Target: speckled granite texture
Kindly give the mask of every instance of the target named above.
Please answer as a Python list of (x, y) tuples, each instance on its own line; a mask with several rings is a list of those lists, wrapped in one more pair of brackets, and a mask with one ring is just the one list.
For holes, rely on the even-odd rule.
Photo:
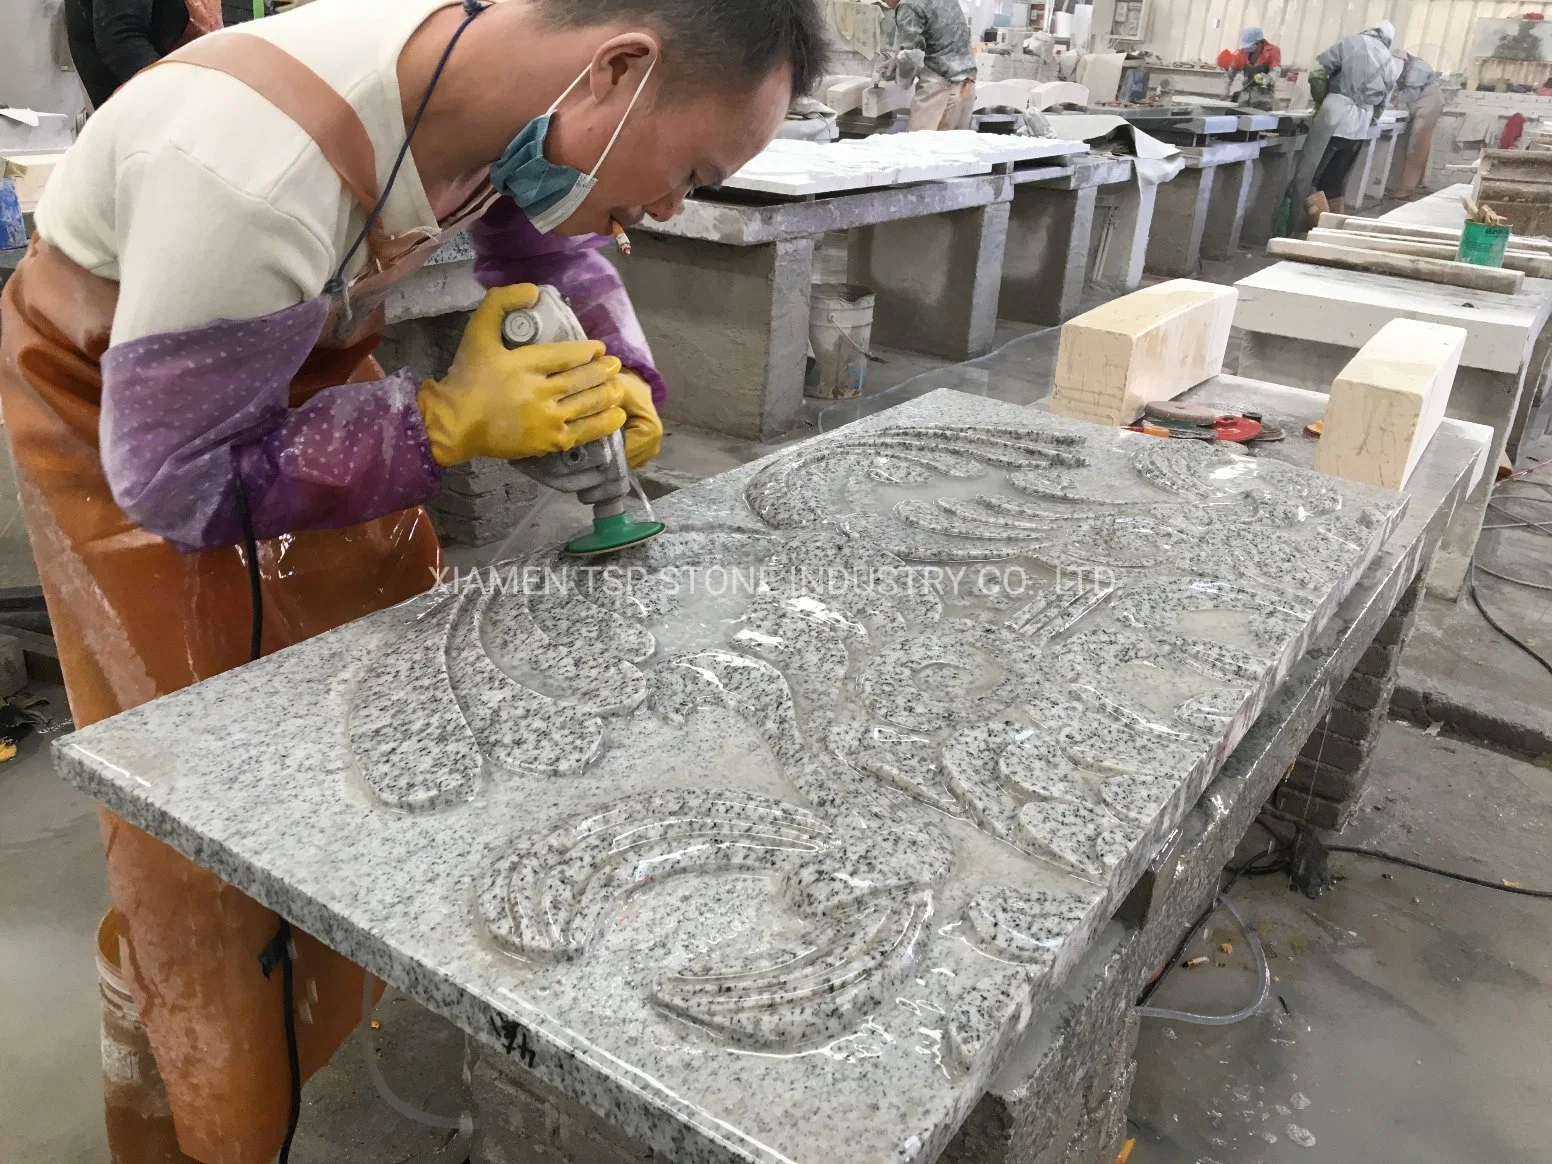
[(611, 561), (612, 573), (540, 552), (496, 576), (501, 585), (442, 590), (73, 735), (58, 744), (59, 767), (75, 783), (675, 1160), (912, 1161), (934, 1159), (982, 1090), (999, 1056), (1077, 960), (1399, 519), (1404, 498), (1201, 444), (1136, 436), (942, 391), (672, 496), (659, 506), (670, 532)]

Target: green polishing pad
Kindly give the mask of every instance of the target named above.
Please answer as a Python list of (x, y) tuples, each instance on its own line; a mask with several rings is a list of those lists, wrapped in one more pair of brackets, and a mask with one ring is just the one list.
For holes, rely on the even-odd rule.
[(608, 553), (647, 541), (661, 533), (665, 528), (664, 524), (656, 521), (637, 521), (629, 513), (622, 513), (595, 519), (592, 532), (570, 541), (565, 548), (567, 553), (579, 556), (586, 556)]

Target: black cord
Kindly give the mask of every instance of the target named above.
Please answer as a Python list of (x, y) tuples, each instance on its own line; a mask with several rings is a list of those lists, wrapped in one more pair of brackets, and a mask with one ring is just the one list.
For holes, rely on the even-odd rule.
[[(301, 1108), (301, 1076), (295, 1017), (294, 963), (291, 954), (291, 931), (289, 922), (282, 917), (275, 935), (259, 954), (261, 970), (267, 980), (277, 965), (281, 968), (283, 1020), (289, 1072), (289, 1107), (286, 1131), (278, 1158), (278, 1164), (288, 1164), (292, 1145), (298, 1128)], [(256, 537), (246, 492), (240, 477), (234, 481), (251, 594), (251, 624), (250, 657), (254, 662), (260, 658), (262, 650), (263, 606)]]
[[(1475, 550), (1468, 569), (1467, 590), (1477, 611), (1493, 630), (1533, 659), (1544, 669), (1552, 674), (1552, 661), (1511, 632), (1489, 613), (1479, 596), (1476, 584)], [(1489, 509), (1500, 503), (1499, 491), (1503, 486), (1517, 482), (1529, 486), (1552, 488), (1552, 482), (1536, 479), (1531, 479), (1528, 475), (1544, 467), (1548, 462), (1542, 462), (1495, 484), (1490, 492)], [(1544, 534), (1552, 533), (1547, 524), (1526, 518), (1507, 510), (1501, 511), (1517, 523), (1492, 528), (1530, 528)], [(1501, 500), (1520, 500), (1532, 502), (1550, 502), (1552, 498), (1518, 494), (1504, 496)], [(1521, 581), (1513, 578), (1505, 578), (1510, 583)]]
[[(301, 1072), (296, 1028), (294, 965), (291, 953), (291, 930), (289, 922), (282, 917), (277, 932), (259, 956), (261, 969), (267, 980), (277, 964), (281, 969), (283, 1021), (290, 1080), (288, 1123), (276, 1164), (288, 1164), (301, 1113)], [(406, 133), (406, 139), (397, 156), (386, 183), (363, 228), (324, 291), (340, 294), (344, 288), (344, 273), (380, 215), (410, 149), (411, 141), (454, 49), (470, 22), (487, 6), (478, 0), (464, 0), (465, 19), (451, 38), (438, 63)], [(250, 660), (257, 661), (262, 654), (263, 605), (257, 543), (248, 499), (240, 476), (235, 480), (237, 509), (241, 525), (250, 586), (251, 604)]]
[[(1218, 897), (1228, 892), (1241, 876), (1259, 876), (1263, 871), (1258, 865), (1266, 855), (1251, 858), (1237, 868), (1228, 870), (1229, 880), (1221, 886), (1213, 901), (1194, 922), (1172, 953), (1161, 971), (1145, 988), (1136, 1002), (1136, 1006), (1145, 1006), (1174, 968), (1178, 965), (1185, 950), (1218, 908)], [(1277, 869), (1270, 869), (1263, 872), (1275, 872)], [(1278, 868), (1286, 867), (1285, 861)]]
[[(1270, 834), (1277, 843), (1270, 852), (1251, 857), (1239, 866), (1227, 869), (1228, 880), (1222, 884), (1218, 894), (1226, 894), (1241, 877), (1257, 877), (1288, 871), (1293, 863), (1290, 855), (1301, 833), (1309, 833), (1304, 825), (1268, 807), (1267, 811), (1295, 825), (1294, 837), (1285, 837), (1259, 819), (1253, 822)], [(1451, 871), (1381, 851), (1341, 845), (1324, 845), (1324, 852), (1356, 855), (1391, 863), (1473, 885), (1537, 899), (1552, 899), (1552, 891), (1532, 889)], [(1159, 974), (1143, 991), (1136, 1004), (1144, 1007), (1179, 962), (1186, 949), (1218, 908), (1216, 894), (1214, 901), (1193, 923), (1172, 953)]]
[(425, 114), (434, 91), (441, 78), (453, 51), (467, 27), (488, 6), (479, 0), (464, 0), (465, 19), (453, 34), (438, 63), (407, 129), (405, 140), (397, 155), (386, 182), (375, 204), (369, 212), (362, 229), (346, 253), (335, 273), (324, 287), (325, 294), (342, 294), (345, 288), (345, 272), (379, 218), (409, 152), (413, 138)]
[(1552, 899), (1552, 891), (1531, 889), (1498, 881), (1480, 878), (1428, 865), (1424, 863), (1380, 851), (1351, 846), (1330, 845), (1326, 846), (1327, 852), (1351, 854), (1383, 861), (1482, 887), (1539, 899)]
[(289, 1164), (290, 1153), (299, 1122), (301, 1106), (301, 1076), (294, 1007), (295, 986), (294, 979), (294, 965), (291, 953), (291, 930), (289, 922), (282, 917), (275, 935), (260, 954), (260, 965), (265, 977), (269, 978), (276, 965), (281, 969), (282, 1000), (284, 1009), (283, 1020), (290, 1078), (289, 1112), (286, 1131), (276, 1164)]
[(1468, 591), (1474, 605), (1485, 621), (1498, 633), (1532, 658), (1551, 674), (1552, 662), (1500, 624), (1486, 609), (1478, 594), (1476, 584), (1476, 564), (1473, 556), (1468, 577)]
[(250, 588), (251, 616), (250, 661), (257, 661), (262, 655), (263, 608), (260, 571), (255, 533), (248, 501), (243, 483), (239, 474), (234, 483), (238, 513), (242, 528), (243, 542)]

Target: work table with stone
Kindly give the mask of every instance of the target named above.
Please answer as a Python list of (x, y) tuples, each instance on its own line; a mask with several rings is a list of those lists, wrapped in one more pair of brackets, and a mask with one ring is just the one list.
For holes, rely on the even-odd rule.
[(539, 551), (488, 586), (440, 590), (86, 729), (57, 744), (60, 771), (79, 787), (454, 1022), (487, 1049), (670, 1159), (698, 1161), (930, 1160), (941, 1152), (1032, 1015), (1040, 1015), (1408, 510), (1408, 498), (1194, 442), (1155, 440), (956, 393), (937, 393), (678, 493), (659, 506), (670, 532), (614, 560), (626, 573), (602, 576)]
[[(1400, 655), (1415, 623), (1422, 585), (1453, 510), (1485, 474), (1490, 429), (1466, 422), (1445, 420), (1407, 483), (1408, 510), (1312, 650), (1300, 660), (1175, 833), (1160, 848), (1127, 908), (1099, 935), (1055, 1002), (1037, 1014), (942, 1159), (948, 1164), (1110, 1164), (1128, 1135), (1127, 1106), (1139, 1022), (1130, 1006), (1215, 897), (1223, 873), (1270, 796), (1282, 812), (1325, 829), (1338, 825), (1354, 814), (1368, 778), (1369, 761), (1386, 715)], [(1182, 400), (1201, 406), (1256, 411), (1292, 435), (1326, 412), (1325, 394), (1222, 374), (1188, 391)], [(1318, 442), (1291, 435), (1283, 441), (1256, 446), (1256, 455), (1303, 467), (1312, 463)]]
[[(1402, 318), (1462, 328), (1466, 333), (1464, 350), (1448, 403), (1449, 416), (1492, 426), (1496, 435), (1490, 457), (1493, 463), (1524, 431), (1529, 405), (1547, 381), (1552, 340), (1552, 279), (1526, 278), (1515, 293), (1479, 291), (1368, 271), (1348, 271), (1286, 261), (1275, 263), (1240, 281), (1235, 326), (1244, 332), (1239, 368), (1248, 375), (1318, 390), (1328, 388), (1355, 353), (1393, 319)], [(1484, 480), (1458, 513), (1430, 586), (1437, 595), (1454, 600), (1463, 592), (1470, 563), (1487, 510), (1491, 481)]]

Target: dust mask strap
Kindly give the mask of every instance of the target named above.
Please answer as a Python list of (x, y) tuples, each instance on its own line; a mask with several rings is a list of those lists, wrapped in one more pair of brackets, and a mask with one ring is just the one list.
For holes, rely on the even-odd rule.
[[(612, 150), (652, 74), (656, 64), (656, 57), (650, 64), (629, 103), (625, 112), (594, 167), (586, 177), (594, 179)], [(580, 76), (577, 82), (573, 82), (573, 88), (581, 80)]]

